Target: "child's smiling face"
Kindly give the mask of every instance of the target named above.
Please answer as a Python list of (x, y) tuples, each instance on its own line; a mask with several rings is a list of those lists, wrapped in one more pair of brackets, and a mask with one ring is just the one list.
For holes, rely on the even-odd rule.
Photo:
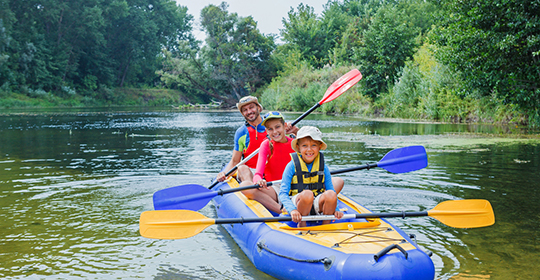
[(271, 119), (266, 121), (265, 125), (267, 132), (267, 133), (270, 137), (270, 138), (276, 142), (286, 142), (287, 140), (285, 137), (285, 127), (281, 119)]
[(309, 164), (313, 162), (318, 155), (320, 150), (321, 143), (318, 141), (314, 140), (310, 137), (306, 137), (298, 140), (297, 144), (298, 150), (302, 156), (302, 160), (303, 159), (305, 163)]

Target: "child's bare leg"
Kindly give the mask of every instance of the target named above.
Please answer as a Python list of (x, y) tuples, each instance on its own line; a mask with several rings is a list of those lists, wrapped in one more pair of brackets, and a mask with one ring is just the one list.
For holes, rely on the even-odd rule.
[[(256, 188), (243, 191), (242, 192), (247, 198), (258, 201), (260, 203), (268, 209), (276, 213), (280, 213), (280, 206), (278, 202), (277, 193), (272, 189), (262, 188), (258, 189)], [(241, 187), (253, 185), (255, 184), (253, 181), (253, 174), (250, 168), (245, 165), (240, 165), (238, 168), (238, 176), (241, 181), (239, 185)]]
[[(265, 187), (258, 189), (258, 188), (241, 191), (247, 198), (258, 201), (260, 203), (264, 206), (269, 210), (276, 213), (280, 213), (281, 211), (276, 192), (271, 188), (266, 188)], [(240, 184), (240, 187), (248, 186), (254, 183), (246, 181)]]
[(245, 165), (240, 165), (238, 168), (237, 175), (238, 179), (242, 182), (249, 182), (249, 185), (251, 185), (253, 180), (253, 174), (250, 168)]
[[(334, 215), (335, 211), (336, 211), (337, 201), (337, 195), (334, 191), (328, 190), (321, 194), (319, 201), (319, 209), (322, 210), (323, 214), (326, 215)], [(327, 224), (331, 222), (328, 220), (326, 220), (322, 222), (322, 224)]]
[(332, 183), (335, 190), (336, 194), (339, 194), (343, 188), (344, 186), (344, 180), (342, 178), (338, 177), (332, 177)]
[[(306, 216), (310, 213), (312, 205), (313, 205), (314, 195), (312, 191), (308, 190), (304, 190), (296, 197), (297, 201), (297, 209), (300, 213), (302, 216)], [(298, 223), (298, 227), (303, 227), (307, 226), (305, 221), (302, 221)]]

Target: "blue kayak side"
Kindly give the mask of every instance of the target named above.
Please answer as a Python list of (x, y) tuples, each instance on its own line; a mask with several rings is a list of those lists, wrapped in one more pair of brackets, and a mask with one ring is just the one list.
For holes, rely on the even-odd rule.
[[(386, 253), (382, 253), (377, 260), (373, 252), (351, 251), (345, 248), (349, 244), (334, 246), (329, 246), (313, 240), (319, 237), (324, 240), (326, 232), (286, 231), (276, 227), (280, 225), (263, 223), (225, 224), (223, 226), (258, 270), (280, 279), (413, 279), (417, 280), (426, 279), (434, 279), (435, 273), (434, 265), (430, 257), (423, 251), (400, 229), (390, 224), (384, 219), (376, 219), (381, 221), (384, 227), (381, 231), (379, 227), (367, 228), (362, 232), (358, 233), (354, 230), (342, 230), (340, 234), (355, 236), (367, 236), (376, 231), (381, 234), (389, 233), (400, 237), (386, 242), (384, 237), (373, 241), (374, 245), (384, 249), (389, 244), (394, 247)], [(237, 192), (213, 198), (219, 218), (259, 217), (261, 211), (254, 208), (252, 200), (247, 202), (241, 193)], [(234, 184), (226, 183), (220, 183), (214, 189), (228, 189)], [(349, 202), (348, 206), (340, 199), (340, 208), (353, 210)]]

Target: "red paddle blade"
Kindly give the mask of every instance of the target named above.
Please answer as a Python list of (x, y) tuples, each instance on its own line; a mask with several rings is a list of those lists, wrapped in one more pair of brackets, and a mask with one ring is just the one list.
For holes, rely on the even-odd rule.
[(331, 101), (338, 97), (343, 93), (362, 79), (362, 75), (359, 70), (353, 69), (341, 77), (332, 84), (327, 90), (321, 101), (317, 104), (321, 105)]

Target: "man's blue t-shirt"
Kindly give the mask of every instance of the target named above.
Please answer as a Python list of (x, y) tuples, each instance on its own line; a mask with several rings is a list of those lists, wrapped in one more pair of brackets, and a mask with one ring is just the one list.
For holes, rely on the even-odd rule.
[[(234, 150), (237, 151), (244, 151), (248, 146), (250, 141), (249, 137), (249, 133), (248, 129), (246, 125), (242, 125), (242, 126), (238, 128), (235, 134), (234, 141)], [(265, 128), (262, 124), (262, 123), (257, 126), (256, 131), (259, 133), (263, 133), (265, 132)], [(254, 128), (256, 128), (255, 127), (249, 124), (246, 124)]]

